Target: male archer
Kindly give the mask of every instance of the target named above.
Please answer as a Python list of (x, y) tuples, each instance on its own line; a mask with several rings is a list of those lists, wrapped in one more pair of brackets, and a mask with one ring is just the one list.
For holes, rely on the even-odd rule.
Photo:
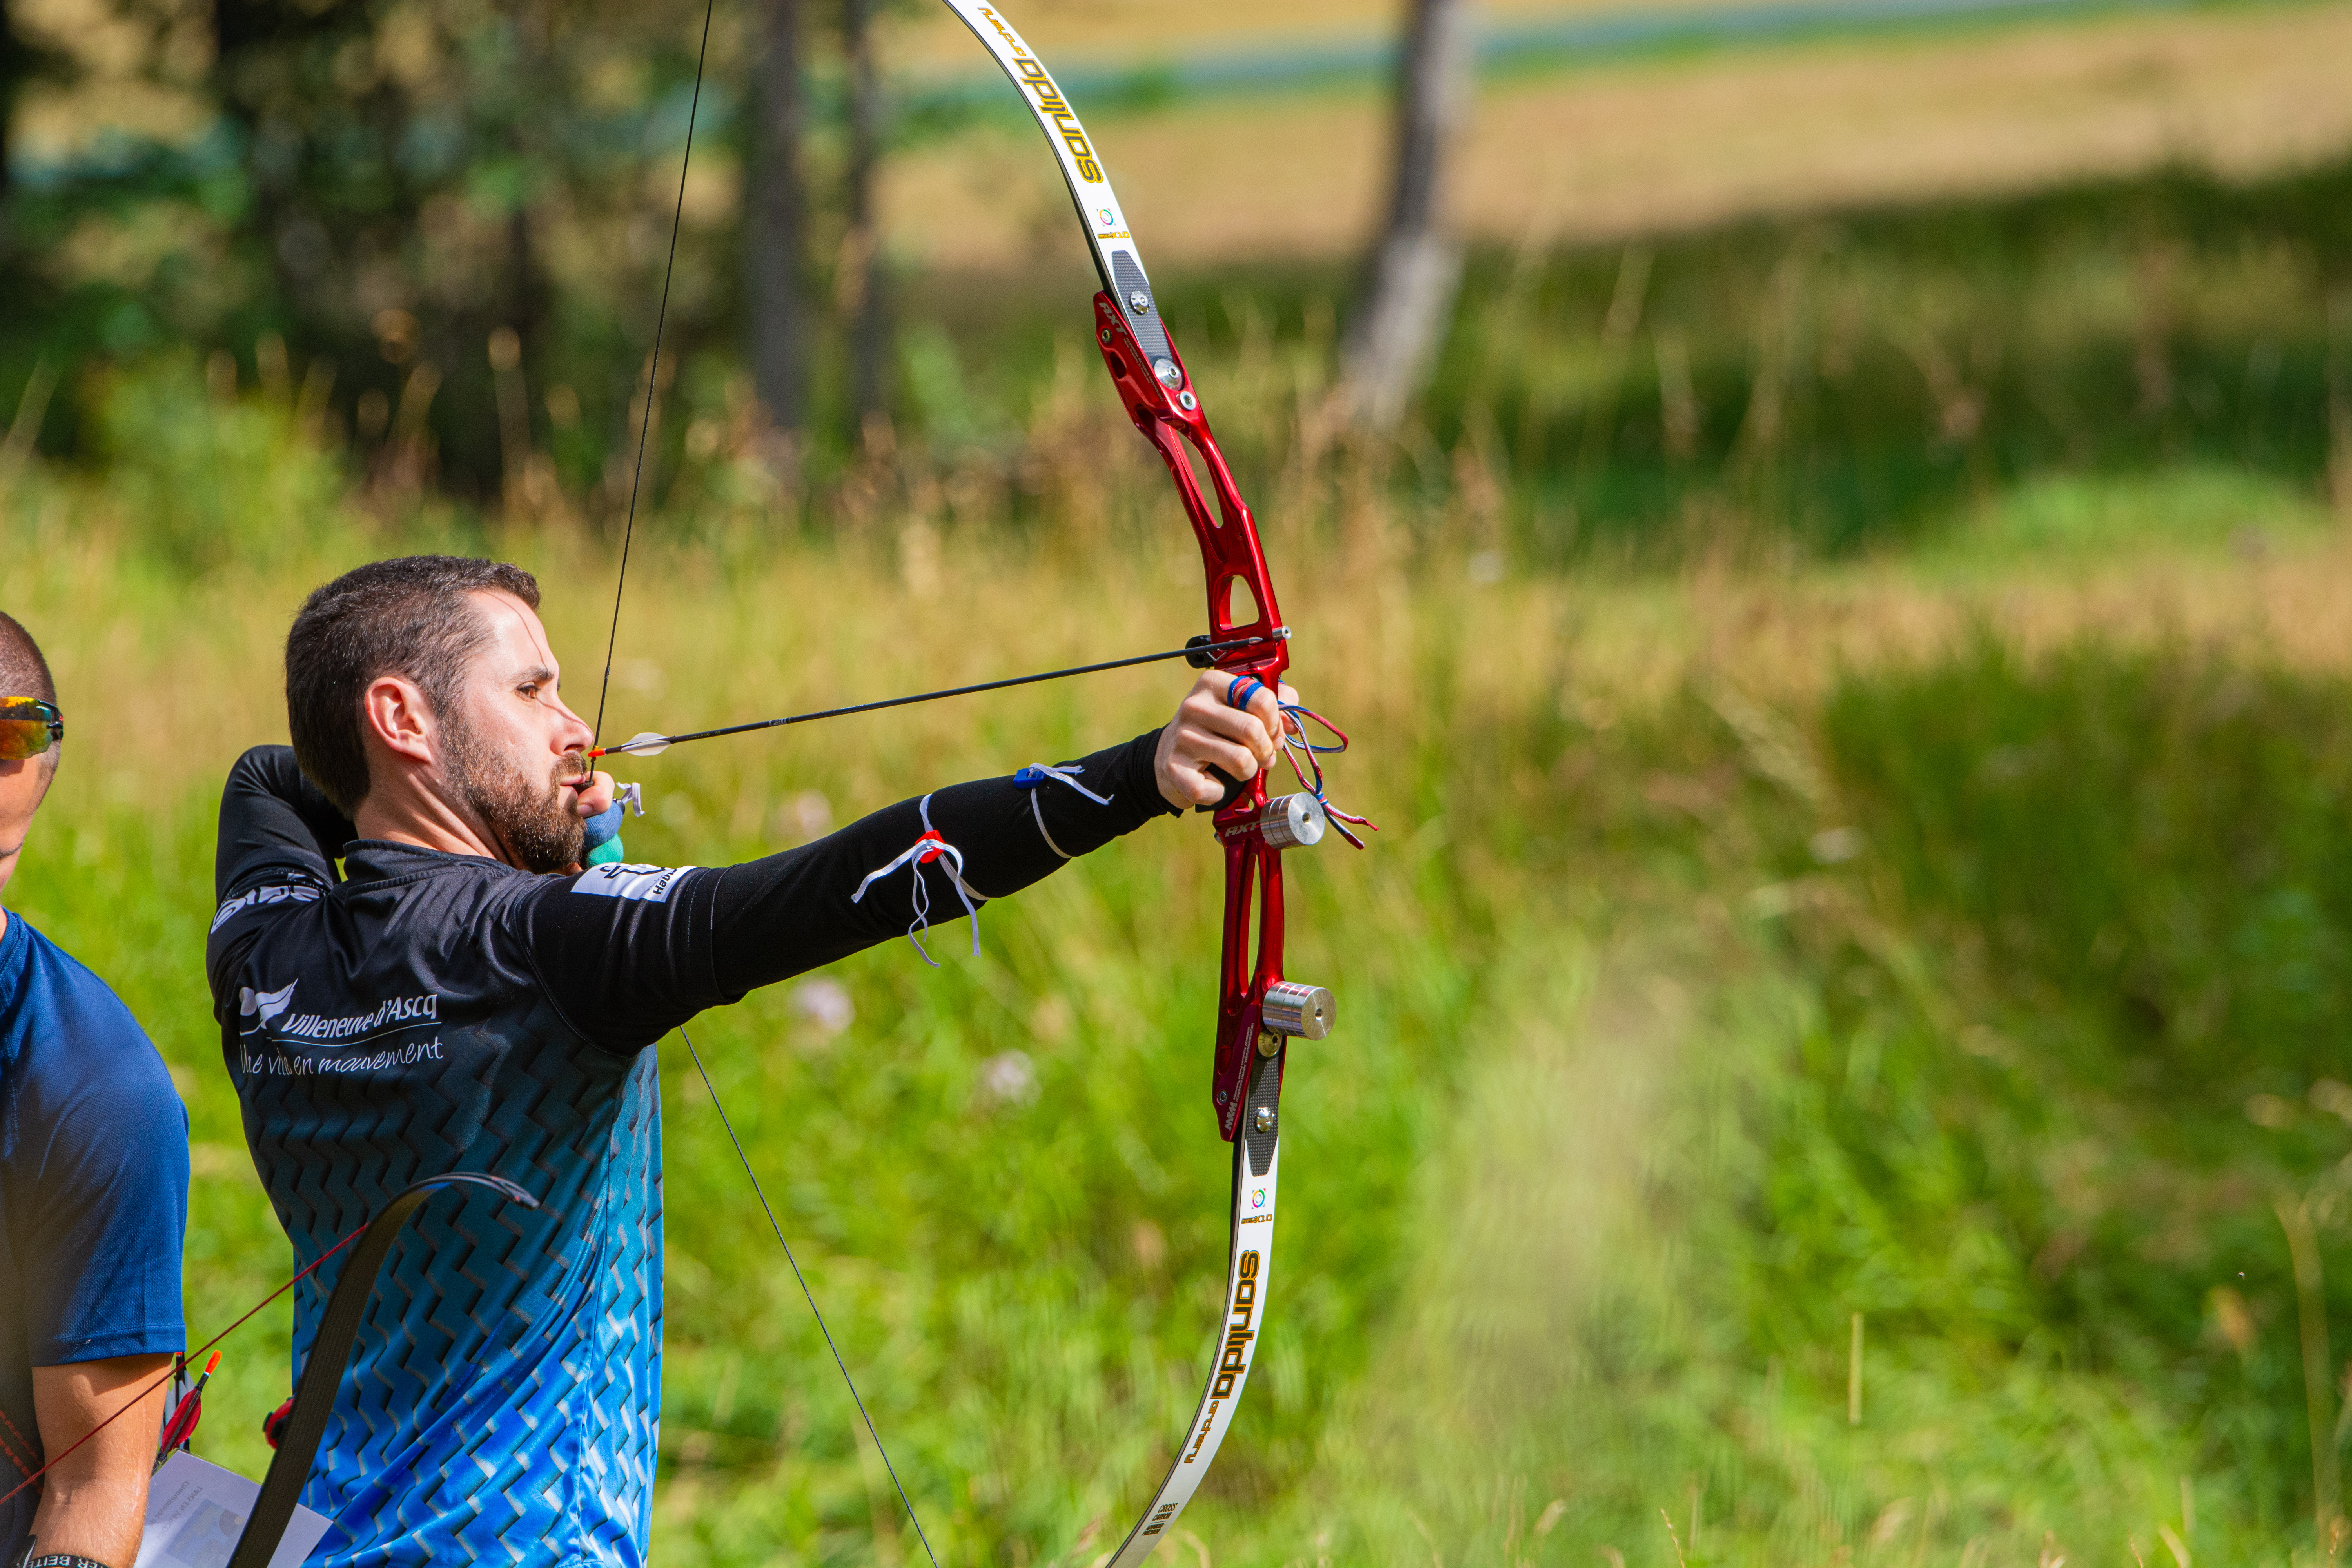
[[(1013, 892), (1152, 818), (1213, 801), (1273, 759), (1281, 716), (1273, 691), (1227, 707), (1228, 677), (1204, 673), (1166, 726), (1065, 767), (940, 787), (786, 853), (720, 868), (581, 867), (584, 820), (610, 806), (613, 780), (583, 765), (592, 731), (565, 703), (530, 574), (493, 562), (423, 555), (363, 565), (311, 594), (288, 635), (285, 675), (292, 746), (250, 750), (233, 767), (223, 798), (207, 971), (256, 1166), (303, 1267), (419, 1178), (461, 1169), (506, 1176), (540, 1199), (535, 1211), (454, 1189), (432, 1199), (387, 1259), (302, 1501), (335, 1521), (312, 1561), (330, 1568), (469, 1561), (563, 1567), (645, 1562), (656, 1454), (662, 1279), (659, 1109), (654, 1044), (697, 1013), (911, 930), (923, 910), (957, 912)], [(332, 1281), (332, 1265), (296, 1294), (295, 1359), (307, 1357)]]

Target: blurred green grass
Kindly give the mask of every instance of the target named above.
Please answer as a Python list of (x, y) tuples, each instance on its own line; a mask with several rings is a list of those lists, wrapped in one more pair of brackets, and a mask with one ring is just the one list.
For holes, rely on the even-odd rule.
[[(1997, 637), (1838, 677), (1820, 700), (1754, 695), (1696, 666), (1660, 702), (1613, 709), (1562, 689), (1553, 649), (1491, 642), (1561, 623), (1506, 612), (1457, 561), (1381, 610), (1382, 571), (1330, 542), (1278, 564), (1299, 603), (1303, 676), (1366, 734), (1340, 777), (1388, 827), (1371, 854), (1303, 860), (1293, 969), (1339, 988), (1347, 1026), (1296, 1061), (1282, 1271), (1255, 1393), (1194, 1530), (1215, 1562), (1480, 1562), (1669, 1561), (1664, 1507), (1690, 1562), (2034, 1558), (2048, 1532), (2079, 1561), (2116, 1561), (2195, 1500), (2194, 1551), (2231, 1561), (2308, 1542), (2310, 1496), (2292, 1291), (2271, 1196), (2319, 1185), (2352, 1143), (2336, 1112), (2352, 913), (2347, 682), (2186, 645), (2120, 647), (2094, 625), (2061, 655), (2023, 658)], [(856, 1020), (837, 1035), (781, 987), (694, 1027), (934, 1538), (955, 1562), (1090, 1561), (1145, 1491), (1193, 1397), (1222, 1242), (1223, 1158), (1202, 1098), (1216, 889), (1206, 842), (1168, 827), (1102, 854), (984, 917), (986, 955), (931, 973), (895, 943), (837, 968)], [(189, 1268), (192, 1322), (205, 1331), (278, 1281), (286, 1255), (250, 1178), (200, 980), (213, 783), (237, 747), (275, 732), (269, 646), (301, 590), (341, 559), (404, 542), (358, 522), (289, 563), (178, 579), (137, 569), (102, 529), (57, 533), (24, 612), (58, 650), (77, 742), (12, 895), (13, 905), (114, 980), (174, 1064), (200, 1151)], [(991, 532), (948, 538), (936, 570), (988, 625), (910, 595), (903, 562), (856, 544), (785, 543), (757, 566), (648, 552), (630, 592), (614, 726), (765, 711), (787, 693), (897, 688), (932, 658), (952, 675), (1065, 657), (1129, 603), (1181, 622), (1187, 565), (1169, 549), (1077, 552)], [(670, 1293), (658, 1552), (723, 1562), (907, 1560), (889, 1495), (676, 1041), (665, 1051)], [(661, 760), (635, 855), (705, 863), (758, 852), (926, 783), (1059, 755), (1151, 722), (1172, 692), (1128, 679)], [(283, 1394), (284, 1315), (234, 1345), (202, 1447), (257, 1472), (254, 1419)], [(560, 648), (593, 648), (609, 561), (570, 539), (520, 532), (484, 542), (545, 572)], [(1848, 1323), (1867, 1321), (1864, 1424), (1845, 1426)], [(2342, 572), (2326, 542), (2296, 543), (2312, 571)], [(77, 597), (93, 576), (125, 585), (110, 604)], [(1588, 591), (1593, 616), (1641, 584)]]
[[(2280, 1199), (2311, 1216), (2341, 1322), (2352, 942), (2352, 639), (2330, 629), (2352, 568), (2331, 502), (2330, 179), (2200, 227), (2220, 196), (2122, 191), (2037, 211), (1857, 218), (1790, 284), (1795, 230), (1761, 227), (1653, 256), (1659, 311), (1609, 337), (1624, 255), (1514, 261), (1470, 298), (1428, 419), (1391, 449), (1354, 446), (1328, 426), (1312, 298), (1266, 288), (1170, 298), (1262, 513), (1305, 689), (1358, 737), (1335, 782), (1386, 827), (1363, 857), (1335, 846), (1297, 861), (1292, 969), (1340, 993), (1342, 1030), (1293, 1058), (1286, 1220), (1258, 1380), (1178, 1556), (1231, 1564), (2319, 1562), (2305, 1381)], [(1189, 1415), (1213, 1325), (1225, 1162), (1203, 1099), (1218, 888), (1207, 837), (1191, 824), (1143, 833), (984, 915), (985, 955), (930, 972), (895, 943), (831, 971), (847, 1001), (781, 986), (694, 1027), (943, 1561), (1087, 1563), (1116, 1542)], [(201, 979), (214, 791), (238, 750), (282, 735), (276, 646), (303, 591), (353, 561), (411, 547), (495, 552), (539, 571), (575, 704), (590, 702), (615, 563), (591, 496), (501, 521), (357, 468), (295, 398), (164, 361), (78, 383), (103, 458), (6, 474), (7, 605), (47, 642), (75, 727), (10, 903), (117, 984), (174, 1066), (196, 1140), (189, 1314), (203, 1335), (282, 1279), (286, 1250), (251, 1179)], [(717, 722), (1172, 644), (1194, 628), (1200, 582), (1160, 479), (1069, 342), (1023, 361), (943, 329), (927, 350), (944, 416), (836, 469), (804, 515), (734, 447), (722, 386), (690, 387), (661, 505), (641, 520), (606, 731)], [(670, 1292), (656, 1554), (724, 1563), (912, 1562), (917, 1550), (677, 1041), (663, 1048)], [(655, 803), (632, 855), (709, 864), (762, 852), (937, 782), (1068, 755), (1160, 721), (1177, 689), (1150, 671), (677, 752), (639, 768)], [(257, 1474), (257, 1417), (284, 1395), (286, 1316), (274, 1310), (232, 1348), (200, 1448)], [(1708, 411), (1678, 453), (1637, 347)], [(2199, 374), (2274, 344), (2268, 404)], [(1848, 1425), (1853, 1315), (1864, 1324), (1860, 1425)], [(1974, 224), (1999, 237), (1982, 270), (1950, 246)]]

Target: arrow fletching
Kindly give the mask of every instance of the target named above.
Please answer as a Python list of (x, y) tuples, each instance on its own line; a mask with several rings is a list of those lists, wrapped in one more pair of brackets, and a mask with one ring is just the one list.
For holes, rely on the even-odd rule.
[(656, 756), (667, 749), (670, 743), (670, 737), (660, 732), (640, 732), (624, 743), (605, 748), (606, 752), (642, 756)]

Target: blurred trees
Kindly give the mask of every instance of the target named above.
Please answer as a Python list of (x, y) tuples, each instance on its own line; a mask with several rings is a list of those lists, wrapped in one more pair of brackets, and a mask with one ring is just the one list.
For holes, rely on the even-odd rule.
[[(116, 133), (44, 156), (32, 187), (5, 190), (0, 221), (23, 233), (0, 287), (15, 308), (0, 320), (0, 371), (14, 381), (37, 360), (71, 366), (186, 344), (228, 348), (263, 377), (292, 375), (312, 414), (348, 429), (376, 478), (515, 500), (548, 490), (510, 470), (553, 450), (575, 489), (604, 486), (650, 343), (678, 184), (703, 10), (690, 0), (627, 6), (614, 0), (507, 0), (489, 7), (421, 0), (99, 0), (86, 25), (148, 40), (136, 87), (178, 96), (186, 134)], [(719, 8), (670, 320), (672, 345), (730, 342), (748, 287), (774, 282), (755, 302), (796, 310), (806, 240), (793, 143), (807, 64), (795, 48), (802, 7), (779, 0), (768, 33), (784, 37), (762, 79), (730, 64), (751, 55), (729, 30), (754, 19)], [(14, 25), (0, 34), (0, 96), (16, 99), (46, 62)], [(769, 370), (785, 423), (800, 417), (794, 373)], [(746, 223), (741, 277), (722, 253), (747, 205), (768, 221)], [(746, 194), (746, 163), (782, 178)], [(782, 126), (782, 162), (745, 158), (775, 145)], [(764, 117), (745, 113), (747, 85)]]
[[(176, 96), (186, 132), (111, 132), (44, 163), (33, 195), (0, 189), (0, 236), (29, 223), (5, 282), (16, 309), (0, 322), (0, 375), (99, 362), (194, 344), (228, 352), (349, 436), (376, 485), (442, 489), (527, 509), (579, 494), (599, 510), (622, 495), (656, 319), (667, 319), (664, 387), (684, 373), (706, 411), (723, 404), (726, 449), (786, 479), (815, 438), (834, 457), (887, 447), (894, 350), (877, 184), (893, 135), (874, 30), (893, 0), (761, 0), (705, 11), (692, 0), (92, 0), (79, 26), (135, 40), (137, 86)], [(1346, 363), (1371, 420), (1392, 425), (1425, 376), (1461, 272), (1460, 247), (1439, 222), (1444, 154), (1467, 86), (1460, 0), (1413, 0), (1402, 55), (1393, 197)], [(20, 0), (0, 0), (0, 127), (27, 86), (60, 65), (24, 35)], [(695, 156), (680, 184), (690, 121)]]
[[(22, 406), (48, 450), (103, 460), (122, 425), (105, 411), (113, 370), (162, 358), (186, 386), (208, 352), (283, 394), (383, 493), (436, 487), (530, 513), (564, 507), (601, 519), (624, 504), (675, 213), (683, 213), (648, 477), (654, 494), (755, 513), (794, 493), (861, 518), (936, 479), (965, 514), (1039, 515), (1043, 476), (1091, 459), (1096, 427), (1055, 423), (1067, 306), (1013, 277), (985, 289), (892, 289), (876, 195), (887, 157), (977, 124), (1013, 132), (1020, 110), (993, 79), (888, 102), (874, 28), (900, 0), (769, 0), (717, 6), (699, 107), (692, 95), (704, 12), (697, 0), (85, 0), (115, 33), (146, 36), (141, 81), (189, 105), (180, 129), (58, 150), (53, 112), (5, 196), (0, 280), (0, 421)], [(1445, 225), (1446, 160), (1468, 66), (1462, 0), (1416, 0), (1397, 81), (1397, 156), (1383, 232), (1339, 357), (1363, 416), (1415, 447), (1413, 482), (1453, 499), (1517, 560), (1560, 562), (1620, 552), (1669, 558), (1704, 538), (1771, 539), (1832, 554), (1905, 536), (2035, 474), (2214, 464), (2316, 487), (2352, 470), (2351, 162), (2255, 182), (2175, 173), (2018, 196), (1739, 224), (1623, 250), (1469, 256)], [(1320, 383), (1346, 263), (1315, 258), (1161, 275), (1158, 289), (1197, 353), (1231, 355), (1216, 399), (1231, 455), (1253, 489), (1302, 449), (1292, 404), (1253, 405), (1252, 345), (1274, 342)], [(4, 0), (5, 90), (45, 93), (20, 0)], [(1076, 256), (1065, 209), (1023, 190), (989, 194), (1035, 213), (1040, 255)], [(903, 459), (864, 489), (834, 485), (863, 447)], [(1164, 100), (1101, 89), (1081, 100), (1150, 115)], [(690, 178), (679, 181), (689, 114), (698, 116)]]
[(486, 489), (499, 474), (484, 348), (493, 331), (510, 331), (528, 350), (539, 347), (551, 294), (537, 256), (532, 195), (545, 186), (552, 148), (543, 106), (569, 97), (550, 36), (553, 6), (523, 5), (497, 13), (405, 9), (381, 15), (358, 0), (216, 0), (211, 93), (236, 147), (245, 187), (238, 238), (256, 268), (264, 307), (301, 350), (350, 368), (353, 415), (362, 437), (395, 436), (429, 480), (435, 445), (419, 439), (445, 386), (457, 416), (440, 423), (455, 479), (467, 489)]

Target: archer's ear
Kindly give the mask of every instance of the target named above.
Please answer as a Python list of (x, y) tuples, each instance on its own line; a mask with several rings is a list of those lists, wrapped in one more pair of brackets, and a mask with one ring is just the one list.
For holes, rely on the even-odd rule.
[(436, 760), (437, 726), (430, 704), (415, 682), (400, 675), (385, 674), (370, 682), (361, 696), (361, 727), (362, 742), (369, 757), (372, 778), (379, 757), (387, 762), (396, 759), (429, 764)]

